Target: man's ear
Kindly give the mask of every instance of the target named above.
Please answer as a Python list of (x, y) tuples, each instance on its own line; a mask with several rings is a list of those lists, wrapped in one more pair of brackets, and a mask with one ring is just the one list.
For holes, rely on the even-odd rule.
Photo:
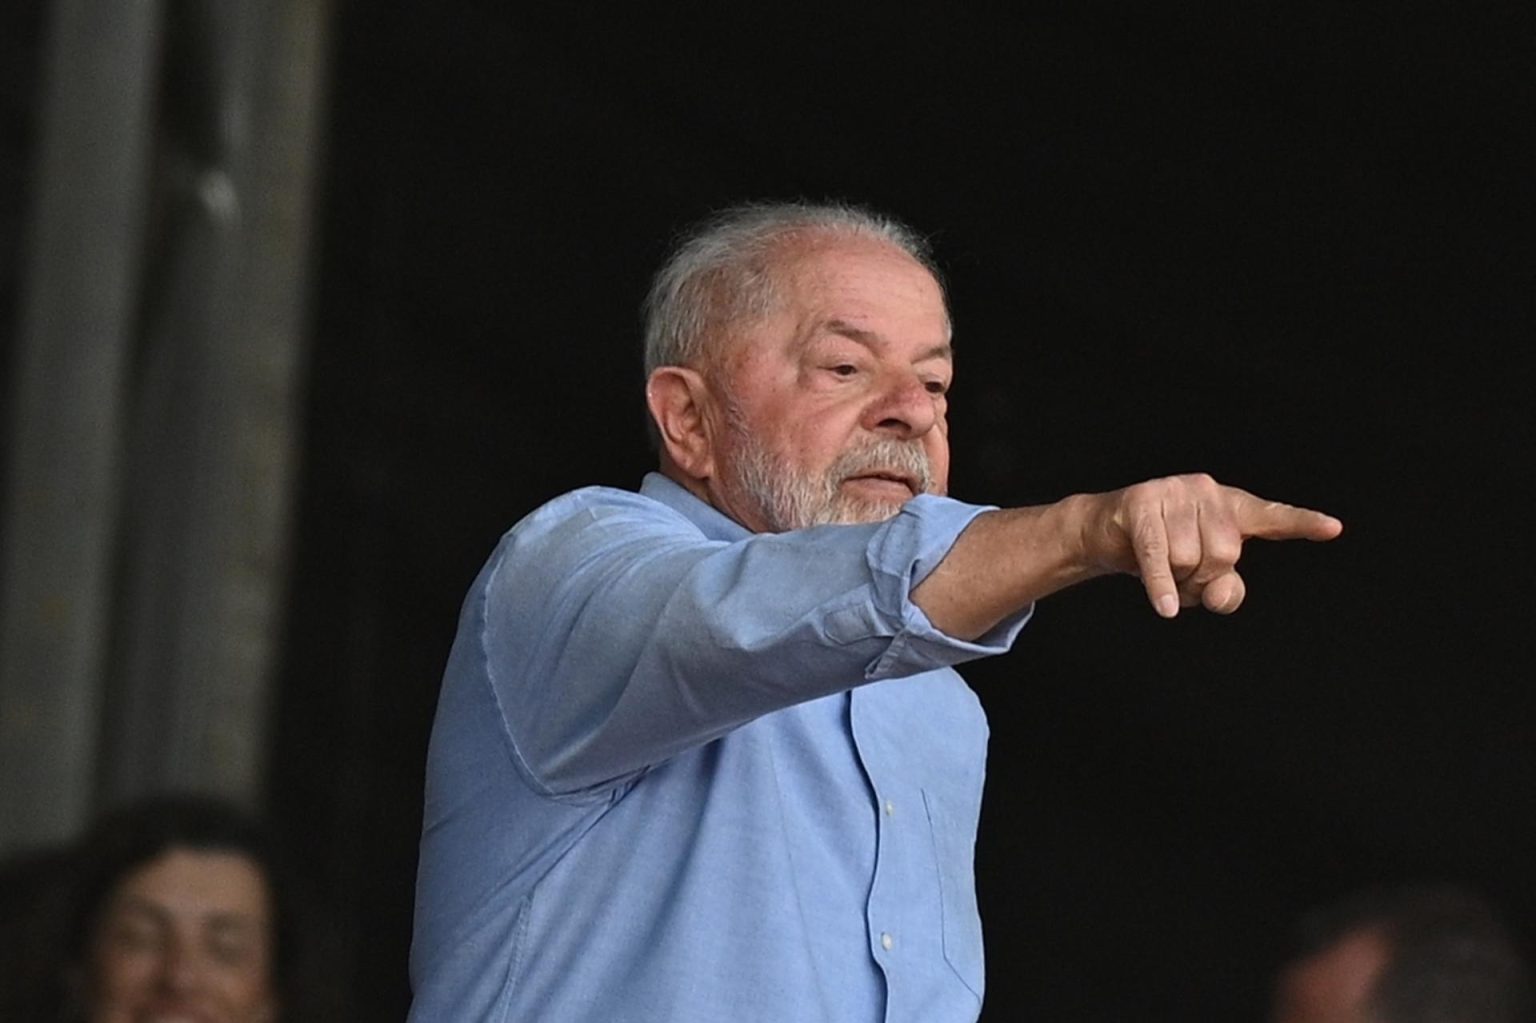
[(653, 371), (647, 383), (646, 396), (649, 411), (658, 428), (663, 453), (690, 479), (705, 480), (714, 476), (714, 446), (709, 411), (714, 397), (703, 375), (694, 369), (676, 366), (662, 366)]

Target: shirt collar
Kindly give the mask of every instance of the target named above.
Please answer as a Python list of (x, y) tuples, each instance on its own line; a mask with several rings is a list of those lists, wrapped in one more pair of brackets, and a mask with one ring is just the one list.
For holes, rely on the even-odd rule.
[(751, 531), (702, 500), (676, 482), (658, 472), (650, 472), (643, 478), (640, 493), (669, 507), (683, 515), (703, 532), (706, 537), (713, 540), (736, 541), (753, 535)]

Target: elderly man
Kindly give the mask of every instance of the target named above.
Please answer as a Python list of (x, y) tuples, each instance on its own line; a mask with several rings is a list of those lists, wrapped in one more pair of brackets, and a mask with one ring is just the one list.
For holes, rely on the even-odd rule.
[(444, 680), (430, 753), (412, 968), (415, 1020), (698, 1021), (942, 1023), (978, 1017), (983, 988), (981, 932), (971, 873), (988, 727), (978, 701), (950, 666), (1008, 649), (1037, 599), (1091, 576), (1135, 572), (1160, 615), (1195, 605), (1230, 613), (1245, 595), (1234, 566), (1247, 537), (1331, 539), (1342, 527), (1324, 514), (1264, 501), (1201, 476), (1175, 477), (1040, 507), (997, 510), (945, 498), (949, 460), (946, 410), (954, 363), (945, 298), (922, 241), (898, 223), (853, 207), (781, 205), (732, 209), (686, 238), (657, 277), (647, 303), (647, 395), (661, 462), (637, 493), (592, 487), (552, 500), (509, 531), (470, 590)]

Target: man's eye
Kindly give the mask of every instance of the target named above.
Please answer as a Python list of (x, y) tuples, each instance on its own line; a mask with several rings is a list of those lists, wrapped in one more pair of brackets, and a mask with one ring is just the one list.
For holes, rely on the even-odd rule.
[(849, 377), (853, 375), (857, 372), (857, 367), (851, 364), (839, 364), (829, 368), (834, 375), (842, 377)]
[(937, 396), (941, 396), (947, 393), (947, 384), (940, 380), (931, 380), (925, 382), (924, 386), (928, 393)]
[(108, 931), (111, 940), (118, 948), (129, 951), (149, 951), (156, 950), (164, 944), (165, 937), (162, 929), (148, 922), (142, 921), (123, 921)]
[(209, 952), (214, 959), (224, 965), (231, 966), (241, 965), (251, 960), (254, 955), (254, 950), (248, 942), (224, 939), (211, 942), (209, 946)]

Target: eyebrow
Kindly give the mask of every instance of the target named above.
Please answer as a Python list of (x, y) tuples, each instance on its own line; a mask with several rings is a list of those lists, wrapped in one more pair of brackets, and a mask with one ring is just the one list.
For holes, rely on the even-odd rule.
[[(877, 333), (860, 328), (840, 319), (833, 318), (822, 325), (827, 331), (849, 339), (870, 349), (885, 347), (885, 340)], [(947, 342), (942, 342), (925, 350), (918, 355), (914, 362), (921, 362), (933, 359), (942, 359), (953, 362), (953, 346)]]
[[(269, 924), (262, 916), (240, 910), (220, 910), (207, 911), (197, 916), (197, 920), (203, 925), (222, 931), (244, 930), (263, 931)], [(132, 896), (119, 904), (118, 912), (152, 918), (158, 922), (167, 923), (176, 918), (176, 912), (160, 904)]]

